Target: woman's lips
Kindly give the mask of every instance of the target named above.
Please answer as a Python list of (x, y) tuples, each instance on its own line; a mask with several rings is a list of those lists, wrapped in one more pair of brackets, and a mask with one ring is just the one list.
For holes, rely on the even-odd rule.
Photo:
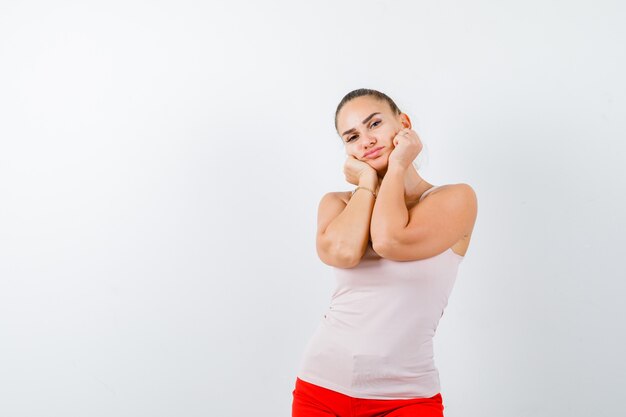
[(364, 155), (365, 157), (372, 158), (378, 156), (380, 152), (383, 148), (384, 147), (378, 147), (380, 148), (375, 148), (375, 149), (369, 152)]

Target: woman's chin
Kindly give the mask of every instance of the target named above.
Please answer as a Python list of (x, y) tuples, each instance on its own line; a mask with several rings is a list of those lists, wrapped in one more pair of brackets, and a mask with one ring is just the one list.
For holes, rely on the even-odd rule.
[(372, 168), (376, 170), (379, 175), (383, 175), (386, 173), (388, 166), (388, 158), (380, 158), (381, 160), (376, 159), (369, 162), (368, 163)]
[(374, 168), (387, 167), (389, 158), (388, 155), (381, 155), (380, 157), (373, 159), (367, 162)]

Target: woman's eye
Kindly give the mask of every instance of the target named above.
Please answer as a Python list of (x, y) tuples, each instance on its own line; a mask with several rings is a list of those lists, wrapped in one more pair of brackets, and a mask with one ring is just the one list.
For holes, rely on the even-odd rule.
[[(351, 142), (354, 139), (358, 137), (358, 135), (354, 135), (356, 136), (353, 136), (347, 139), (347, 142)], [(373, 122), (370, 126), (370, 127), (374, 127), (372, 126), (382, 123), (379, 121), (375, 121), (377, 122)]]

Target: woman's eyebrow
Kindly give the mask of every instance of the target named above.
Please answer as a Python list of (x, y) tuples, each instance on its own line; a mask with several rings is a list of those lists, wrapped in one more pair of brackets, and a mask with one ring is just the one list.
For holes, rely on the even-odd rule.
[[(372, 117), (378, 114), (380, 114), (380, 112), (374, 112), (365, 118), (362, 122), (362, 124), (366, 124)], [(356, 128), (352, 128), (352, 129), (347, 130), (341, 135), (343, 136), (349, 133), (356, 131)]]

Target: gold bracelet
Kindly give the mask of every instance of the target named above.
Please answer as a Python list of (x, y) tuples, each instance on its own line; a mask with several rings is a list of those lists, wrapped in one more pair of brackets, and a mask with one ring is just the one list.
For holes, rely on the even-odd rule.
[(370, 189), (366, 187), (361, 186), (357, 186), (352, 192), (352, 196), (358, 189), (364, 189), (370, 191), (376, 200), (376, 193)]

